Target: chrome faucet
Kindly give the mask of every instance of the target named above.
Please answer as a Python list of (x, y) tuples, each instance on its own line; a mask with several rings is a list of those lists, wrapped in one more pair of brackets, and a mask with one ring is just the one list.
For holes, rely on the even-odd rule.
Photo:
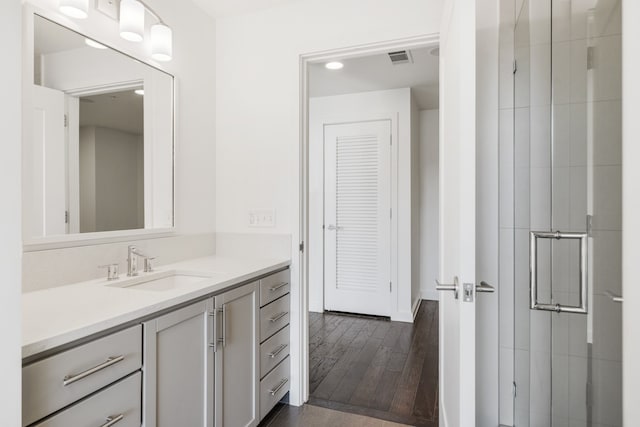
[(128, 246), (127, 271), (127, 276), (138, 276), (138, 257), (148, 258), (144, 254), (139, 251), (135, 246), (132, 245)]

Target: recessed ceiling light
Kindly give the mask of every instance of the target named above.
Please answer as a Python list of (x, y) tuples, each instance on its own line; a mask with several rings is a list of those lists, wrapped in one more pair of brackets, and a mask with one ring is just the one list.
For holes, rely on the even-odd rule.
[(107, 49), (107, 47), (91, 39), (87, 38), (85, 38), (85, 44), (93, 48), (100, 49)]
[(134, 92), (135, 94), (140, 95), (144, 95), (144, 89), (136, 89)]
[(325, 67), (330, 70), (339, 70), (343, 68), (344, 66), (343, 62), (333, 61), (325, 64)]

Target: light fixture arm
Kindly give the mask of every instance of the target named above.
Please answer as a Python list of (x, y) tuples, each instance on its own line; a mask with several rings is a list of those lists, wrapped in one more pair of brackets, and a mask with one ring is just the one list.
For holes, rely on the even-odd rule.
[(146, 11), (154, 17), (158, 23), (163, 25), (167, 25), (162, 19), (159, 15), (159, 14), (154, 11), (147, 3), (141, 0), (138, 0), (144, 7)]

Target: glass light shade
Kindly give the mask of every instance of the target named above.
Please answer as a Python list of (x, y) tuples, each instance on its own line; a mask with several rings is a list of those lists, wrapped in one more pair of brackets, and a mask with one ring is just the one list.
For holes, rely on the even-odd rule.
[(156, 24), (151, 27), (151, 49), (152, 58), (159, 61), (170, 61), (172, 58), (172, 29), (163, 24)]
[(64, 14), (73, 18), (80, 19), (84, 19), (88, 17), (89, 4), (89, 0), (59, 0), (59, 10)]
[(144, 37), (144, 28), (145, 8), (143, 4), (136, 0), (122, 0), (120, 4), (120, 33), (121, 37), (127, 40), (135, 42), (141, 42)]

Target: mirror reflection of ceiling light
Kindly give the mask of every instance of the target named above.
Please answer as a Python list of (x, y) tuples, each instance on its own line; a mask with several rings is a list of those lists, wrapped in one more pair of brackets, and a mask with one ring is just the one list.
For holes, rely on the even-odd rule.
[(89, 4), (89, 0), (59, 0), (59, 10), (64, 14), (73, 18), (80, 19), (86, 19), (88, 16)]
[[(120, 0), (119, 25), (119, 29), (120, 35), (123, 39), (134, 42), (143, 42), (145, 33), (145, 16), (148, 12), (157, 22), (151, 26), (150, 33), (151, 54), (153, 59), (160, 61), (170, 61), (172, 58), (172, 31), (154, 11), (146, 4), (139, 0)], [(74, 18), (81, 19), (87, 18), (89, 9), (89, 0), (59, 0), (59, 10), (66, 15)], [(92, 40), (91, 43), (88, 38), (85, 42), (90, 46), (97, 48), (107, 48)]]
[(144, 94), (144, 89), (138, 89), (134, 90), (134, 92), (135, 94), (143, 96)]
[(344, 68), (344, 64), (341, 62), (336, 61), (332, 61), (325, 64), (325, 67), (330, 70), (339, 70), (343, 68)]
[(107, 49), (107, 47), (91, 39), (87, 38), (85, 38), (85, 44), (93, 48), (100, 49)]

